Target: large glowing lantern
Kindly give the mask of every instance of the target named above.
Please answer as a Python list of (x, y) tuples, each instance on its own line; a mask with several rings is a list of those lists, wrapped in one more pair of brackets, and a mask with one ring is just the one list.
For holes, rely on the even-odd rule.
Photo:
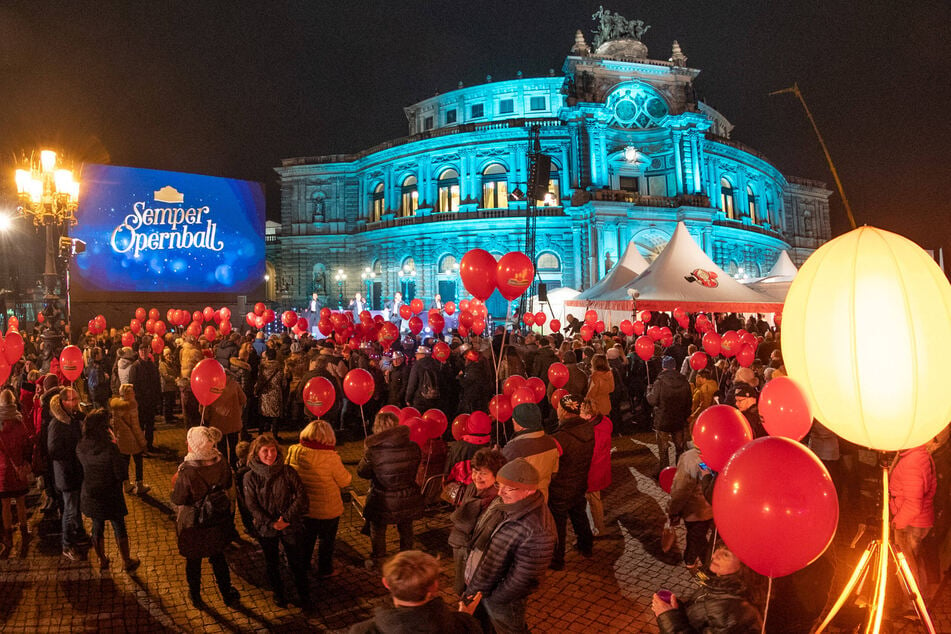
[(897, 450), (923, 445), (951, 421), (951, 400), (947, 395), (947, 361), (951, 356), (951, 286), (935, 262), (918, 246), (902, 236), (872, 227), (862, 227), (826, 243), (804, 263), (788, 291), (783, 313), (782, 353), (789, 376), (800, 384), (811, 400), (815, 417), (834, 432), (854, 443), (880, 450)]

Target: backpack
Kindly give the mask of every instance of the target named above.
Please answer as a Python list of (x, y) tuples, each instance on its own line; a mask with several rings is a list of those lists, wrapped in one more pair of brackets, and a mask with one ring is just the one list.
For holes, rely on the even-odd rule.
[(420, 384), (419, 394), (423, 399), (431, 401), (439, 399), (440, 395), (440, 391), (438, 385), (438, 380), (435, 374), (432, 370), (424, 369), (423, 372)]
[(196, 527), (206, 527), (223, 525), (233, 521), (233, 513), (230, 499), (227, 493), (219, 484), (212, 486), (196, 506), (195, 523)]

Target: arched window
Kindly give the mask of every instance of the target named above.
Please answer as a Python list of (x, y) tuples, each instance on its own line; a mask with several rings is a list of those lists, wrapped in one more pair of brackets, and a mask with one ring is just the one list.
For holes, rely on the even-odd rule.
[(437, 212), (458, 211), (460, 198), (459, 177), (458, 172), (452, 168), (444, 170), (439, 176), (438, 181), (438, 193)]
[(729, 219), (735, 219), (736, 212), (735, 205), (735, 192), (732, 184), (727, 178), (722, 177), (720, 182), (721, 188), (721, 209)]
[(537, 201), (537, 206), (561, 206), (560, 181), (560, 176), (558, 167), (554, 161), (552, 161), (549, 176), (547, 192), (543, 199)]
[(410, 256), (404, 259), (401, 265), (400, 274), (406, 276), (415, 276), (416, 272), (416, 267), (414, 258)]
[(765, 196), (765, 213), (764, 220), (769, 223), (771, 227), (775, 228), (777, 224), (775, 214), (772, 192), (767, 189)]
[(373, 263), (372, 268), (373, 273), (377, 275), (381, 275), (382, 273), (382, 263), (380, 259), (378, 259)]
[(731, 276), (736, 277), (739, 272), (739, 265), (735, 260), (731, 260), (728, 264), (726, 268), (726, 272)]
[(382, 216), (385, 211), (384, 184), (380, 182), (373, 188), (371, 196), (371, 207), (370, 222), (377, 222), (382, 219)]
[(753, 224), (759, 224), (760, 220), (758, 213), (756, 201), (756, 196), (755, 192), (751, 186), (747, 186), (748, 212), (750, 219)]
[(561, 271), (561, 262), (556, 254), (549, 252), (544, 252), (539, 255), (537, 259), (537, 268), (540, 273), (552, 273)]
[(508, 195), (507, 172), (505, 167), (497, 162), (486, 167), (482, 174), (483, 192), (483, 208), (508, 208)]
[(459, 267), (457, 259), (452, 255), (445, 255), (439, 260), (438, 271), (441, 274), (451, 274), (458, 273)]
[(400, 217), (408, 217), (414, 215), (418, 207), (418, 201), (417, 178), (414, 176), (408, 176), (403, 181), (401, 187), (401, 196)]

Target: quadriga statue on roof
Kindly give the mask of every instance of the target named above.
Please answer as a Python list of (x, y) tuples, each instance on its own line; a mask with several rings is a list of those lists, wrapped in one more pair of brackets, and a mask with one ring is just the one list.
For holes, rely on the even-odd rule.
[(599, 28), (595, 31), (594, 44), (595, 49), (605, 42), (621, 39), (633, 39), (640, 41), (642, 37), (650, 27), (641, 20), (629, 20), (618, 14), (600, 6), (598, 11), (591, 18), (599, 21)]

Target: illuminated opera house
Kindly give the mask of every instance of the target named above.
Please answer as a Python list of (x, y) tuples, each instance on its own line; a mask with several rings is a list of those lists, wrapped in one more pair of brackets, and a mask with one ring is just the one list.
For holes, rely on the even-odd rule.
[[(497, 255), (525, 248), (529, 159), (535, 134), (543, 154), (551, 158), (547, 189), (536, 190), (535, 253), (540, 280), (552, 287), (588, 288), (604, 276), (632, 241), (649, 262), (666, 244), (680, 220), (698, 244), (722, 270), (741, 278), (765, 276), (784, 249), (797, 265), (830, 236), (828, 199), (831, 192), (821, 183), (785, 176), (759, 152), (730, 139), (732, 126), (726, 117), (697, 98), (693, 84), (700, 71), (687, 66), (687, 58), (675, 40), (668, 60), (650, 59), (640, 38), (647, 26), (615, 16), (601, 27), (590, 45), (579, 30), (559, 75), (524, 77), (460, 88), (405, 107), (409, 134), (353, 154), (289, 158), (277, 169), (281, 182), (281, 223), (269, 223), (267, 242), (268, 298), (298, 305), (315, 290), (327, 306), (362, 291), (376, 309), (397, 290), (408, 298), (459, 300), (465, 296), (458, 275), (458, 262), (469, 249), (481, 247)], [(496, 316), (506, 310), (500, 296), (488, 306)]]

